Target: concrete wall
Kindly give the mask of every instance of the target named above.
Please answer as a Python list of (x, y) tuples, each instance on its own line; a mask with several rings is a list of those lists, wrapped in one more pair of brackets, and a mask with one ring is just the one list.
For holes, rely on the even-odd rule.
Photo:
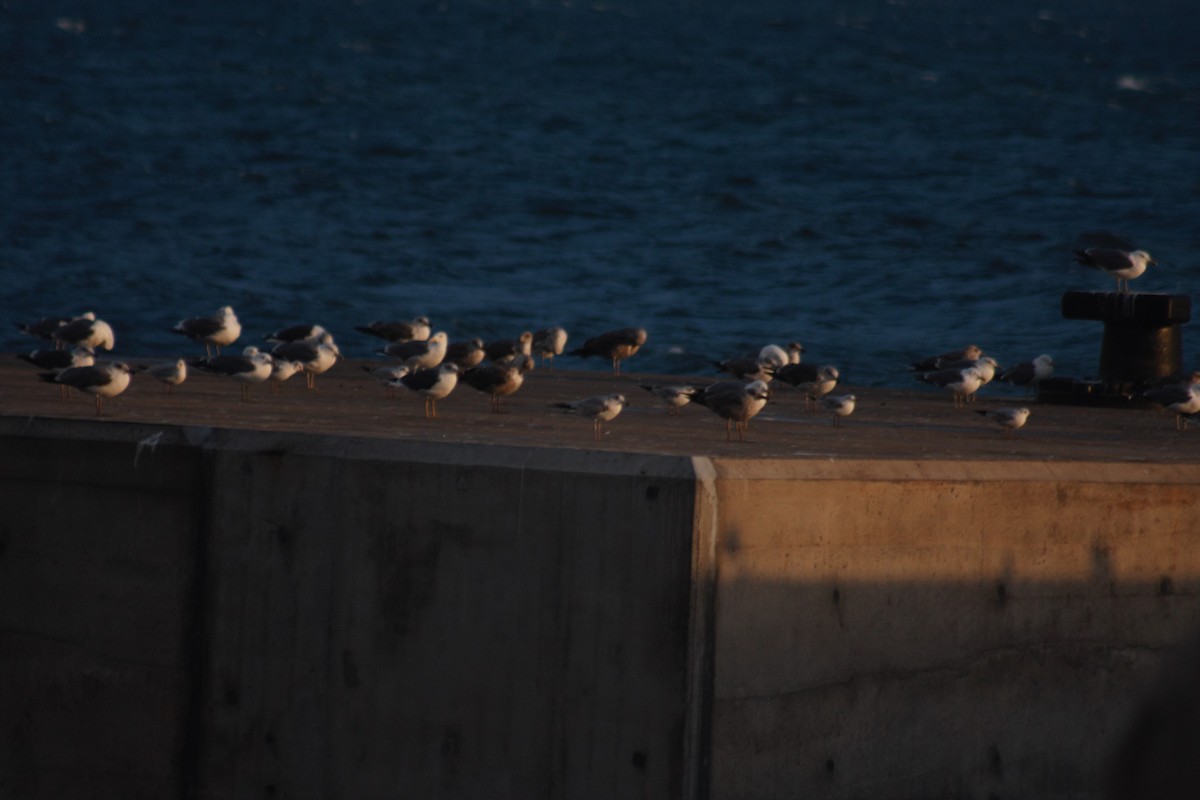
[(1107, 757), (1168, 650), (1200, 625), (1197, 467), (973, 462), (709, 461), (600, 452), (472, 446), (82, 422), (0, 419), (0, 793), (0, 797), (613, 798), (1097, 797)]
[(5, 460), (0, 571), (0, 719), (4, 720), (0, 797), (528, 797), (680, 797), (693, 780), (685, 775), (693, 481), (686, 460), (559, 451), (421, 445), (286, 435), (170, 430), (138, 451), (154, 429), (92, 425), (93, 441), (79, 428), (0, 434)]
[(1200, 627), (1199, 468), (1124, 464), (938, 463), (819, 463), (761, 461), (717, 464), (714, 480), (719, 501), (717, 620), (713, 729), (714, 798), (1024, 797), (1099, 797), (1114, 749), (1166, 651)]

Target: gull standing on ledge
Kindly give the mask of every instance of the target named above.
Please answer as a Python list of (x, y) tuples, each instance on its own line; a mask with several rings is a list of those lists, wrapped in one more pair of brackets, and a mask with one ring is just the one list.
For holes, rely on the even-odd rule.
[(1041, 354), (1031, 361), (1017, 364), (1004, 371), (1000, 376), (998, 380), (1017, 386), (1029, 387), (1031, 392), (1036, 390), (1037, 384), (1050, 378), (1053, 374), (1054, 363), (1051, 356), (1047, 354)]
[(85, 347), (77, 347), (70, 350), (59, 349), (51, 350), (37, 350), (27, 353), (18, 354), (17, 358), (27, 362), (43, 370), (56, 371), (72, 367), (89, 366), (94, 365), (94, 351)]
[(44, 317), (32, 323), (14, 323), (15, 327), (21, 332), (44, 340), (53, 341), (55, 332), (73, 319), (69, 317)]
[(447, 397), (457, 386), (460, 370), (456, 363), (444, 362), (437, 367), (404, 374), (390, 385), (404, 388), (410, 391), (424, 395), (425, 401), (425, 418), (437, 418), (437, 400)]
[(272, 356), (261, 352), (255, 346), (247, 346), (241, 355), (222, 355), (192, 361), (192, 366), (206, 373), (230, 378), (239, 382), (242, 402), (248, 398), (249, 385), (266, 382), (271, 376), (273, 364)]
[(471, 387), (490, 396), (491, 413), (500, 413), (500, 398), (514, 393), (522, 387), (525, 374), (535, 368), (532, 356), (520, 355), (510, 364), (485, 364), (466, 371), (460, 378)]
[(586, 341), (583, 346), (570, 352), (569, 355), (584, 357), (597, 356), (611, 359), (614, 375), (620, 375), (620, 362), (633, 356), (647, 340), (647, 332), (641, 328), (625, 328), (603, 333)]
[(364, 326), (354, 326), (356, 330), (392, 343), (429, 339), (432, 332), (430, 320), (422, 315), (412, 320), (374, 321)]
[(227, 305), (219, 309), (212, 315), (207, 317), (187, 318), (179, 321), (170, 331), (186, 336), (195, 342), (204, 344), (207, 356), (212, 357), (212, 347), (220, 356), (221, 347), (232, 344), (241, 335), (242, 327), (232, 307)]
[(725, 381), (708, 386), (694, 396), (693, 401), (703, 405), (726, 420), (727, 441), (731, 441), (731, 422), (736, 423), (740, 442), (744, 441), (744, 434), (748, 427), (748, 422), (764, 408), (770, 398), (769, 387), (765, 382), (756, 380), (748, 383), (737, 381)]
[(628, 402), (622, 394), (609, 394), (592, 396), (570, 402), (551, 404), (555, 407), (562, 408), (591, 419), (593, 423), (594, 441), (600, 441), (602, 423), (610, 421), (619, 415)]
[(1003, 428), (1006, 438), (1012, 438), (1013, 432), (1024, 426), (1031, 412), (1028, 408), (1019, 408), (1006, 407), (987, 410), (978, 410), (974, 412), (986, 417)]
[(553, 362), (554, 357), (563, 353), (568, 337), (566, 330), (558, 326), (553, 326), (548, 328), (536, 331), (533, 335), (532, 349), (540, 355), (543, 366), (548, 359), (552, 370)]
[(138, 372), (145, 372), (151, 377), (162, 383), (164, 395), (173, 392), (173, 388), (181, 384), (187, 379), (187, 363), (182, 358), (171, 362), (166, 362), (145, 366), (138, 367)]
[(1090, 248), (1085, 250), (1075, 250), (1073, 253), (1078, 263), (1098, 269), (1116, 280), (1118, 292), (1129, 292), (1129, 281), (1142, 275), (1150, 265), (1158, 265), (1145, 250), (1126, 251), (1114, 248)]
[(833, 425), (841, 428), (841, 420), (854, 412), (856, 404), (856, 397), (852, 393), (847, 395), (829, 396), (822, 397), (819, 401), (820, 407), (833, 415)]
[(649, 392), (664, 401), (669, 415), (678, 415), (678, 410), (689, 403), (698, 390), (694, 387), (689, 385), (664, 385), (638, 384), (639, 387)]
[(44, 381), (64, 385), (94, 395), (97, 415), (102, 415), (103, 400), (117, 396), (127, 389), (131, 381), (132, 370), (129, 365), (123, 362), (113, 362), (98, 365), (67, 368), (59, 372), (41, 373), (39, 377)]
[(307, 389), (315, 388), (315, 376), (323, 373), (330, 369), (342, 355), (331, 334), (323, 331), (315, 341), (301, 340), (280, 343), (273, 348), (271, 354), (274, 358), (301, 362), (304, 367)]
[(928, 372), (945, 369), (947, 363), (962, 361), (974, 361), (983, 357), (984, 353), (977, 345), (971, 344), (960, 350), (952, 351), (925, 358), (910, 365), (911, 370), (919, 372)]
[(388, 345), (379, 352), (384, 355), (394, 358), (412, 371), (435, 368), (444, 360), (448, 345), (448, 335), (443, 331), (439, 331), (426, 340), (393, 343)]
[(56, 341), (62, 345), (89, 347), (94, 350), (101, 347), (106, 350), (112, 351), (115, 341), (113, 331), (108, 323), (95, 317), (94, 313), (88, 312), (83, 315), (56, 329), (53, 334)]
[(320, 324), (297, 324), (265, 335), (264, 339), (277, 344), (299, 342), (318, 342), (330, 333)]
[(1186, 430), (1190, 416), (1200, 412), (1200, 372), (1194, 372), (1182, 383), (1154, 388), (1143, 393), (1143, 397), (1175, 413), (1176, 417), (1176, 430), (1181, 431)]
[(974, 367), (969, 367), (961, 370), (943, 370), (926, 373), (921, 373), (916, 376), (918, 380), (947, 390), (952, 393), (955, 407), (965, 407), (970, 397), (983, 385), (982, 376), (978, 369)]
[(817, 400), (835, 389), (840, 376), (839, 370), (832, 365), (800, 364), (787, 364), (776, 373), (777, 379), (803, 391), (806, 411), (815, 409)]

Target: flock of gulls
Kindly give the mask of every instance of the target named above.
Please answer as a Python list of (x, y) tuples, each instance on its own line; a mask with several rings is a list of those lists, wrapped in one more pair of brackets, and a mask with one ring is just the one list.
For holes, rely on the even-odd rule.
[[(135, 373), (144, 373), (169, 393), (186, 381), (192, 369), (238, 382), (243, 401), (254, 384), (267, 384), (278, 393), (283, 382), (303, 373), (308, 388), (343, 357), (332, 333), (316, 323), (296, 325), (264, 335), (264, 347), (247, 346), (238, 354), (221, 353), (240, 338), (244, 330), (232, 306), (224, 306), (211, 315), (181, 319), (170, 331), (204, 347), (205, 357), (182, 358), (133, 368), (124, 361), (97, 360), (96, 352), (115, 348), (113, 327), (90, 312), (73, 317), (48, 317), (16, 326), (22, 332), (55, 344), (17, 356), (40, 369), (39, 379), (59, 386), (64, 397), (76, 390), (93, 395), (97, 414), (102, 414), (104, 401), (125, 392)], [(462, 384), (489, 396), (492, 412), (500, 412), (502, 399), (520, 390), (537, 357), (552, 367), (556, 356), (595, 357), (611, 361), (613, 374), (647, 342), (646, 330), (635, 326), (602, 333), (567, 351), (568, 333), (560, 326), (525, 332), (512, 339), (451, 341), (445, 331), (435, 331), (426, 316), (409, 320), (375, 321), (354, 329), (380, 341), (379, 362), (362, 367), (391, 392), (402, 391), (423, 396), (426, 418), (437, 418), (437, 404)], [(726, 439), (744, 441), (748, 424), (769, 402), (773, 381), (801, 391), (806, 410), (827, 412), (837, 427), (856, 410), (856, 395), (835, 393), (841, 373), (834, 365), (802, 362), (803, 346), (793, 341), (785, 345), (767, 344), (756, 353), (712, 362), (728, 378), (705, 384), (636, 384), (660, 400), (671, 415), (690, 402), (705, 407), (725, 421)], [(995, 380), (1032, 390), (1053, 374), (1054, 360), (1047, 353), (1005, 369), (975, 344), (919, 360), (909, 365), (916, 380), (950, 394), (956, 408), (970, 406), (980, 388)], [(1094, 248), (1074, 254), (1079, 262), (1101, 270), (1117, 280), (1118, 291), (1128, 291), (1128, 282), (1155, 263), (1146, 252)], [(1176, 413), (1176, 429), (1185, 430), (1189, 419), (1200, 412), (1200, 375), (1199, 371), (1180, 383), (1147, 390), (1145, 397)], [(596, 441), (601, 440), (603, 424), (616, 418), (629, 403), (624, 394), (612, 393), (553, 403), (553, 407), (590, 419)], [(1003, 407), (977, 411), (1012, 436), (1031, 416), (1027, 407)]]

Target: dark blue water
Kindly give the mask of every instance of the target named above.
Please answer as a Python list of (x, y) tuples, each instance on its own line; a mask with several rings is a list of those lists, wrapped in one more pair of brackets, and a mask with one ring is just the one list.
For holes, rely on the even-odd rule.
[(1133, 285), (1141, 291), (1193, 292), (1200, 244), (1200, 54), (1195, 45), (1199, 8), (1190, 2), (878, 2), (874, 0), (707, 2), (568, 2), (496, 1), (223, 2), (177, 11), (162, 3), (8, 0), (0, 9), (1, 315), (8, 350), (32, 348), (8, 322), (91, 309), (115, 325), (119, 353), (163, 356), (194, 347), (165, 331), (177, 320), (233, 304), (252, 338), (287, 324), (313, 320), (333, 330), (348, 355), (367, 355), (376, 343), (352, 331), (356, 323), (426, 314), (453, 338), (513, 336), (525, 329), (562, 323), (576, 342), (608, 328), (642, 324), (651, 338), (631, 369), (705, 374), (708, 357), (730, 357), (769, 342), (803, 341), (810, 360), (837, 363), (850, 383), (908, 386), (903, 366), (916, 357), (974, 342), (1005, 363), (1051, 352), (1062, 375), (1094, 375), (1099, 348), (1099, 324), (1061, 319), (1060, 297), (1068, 289), (1111, 289), (1112, 281), (1072, 264), (1070, 249), (1103, 234), (1149, 250), (1161, 264)]

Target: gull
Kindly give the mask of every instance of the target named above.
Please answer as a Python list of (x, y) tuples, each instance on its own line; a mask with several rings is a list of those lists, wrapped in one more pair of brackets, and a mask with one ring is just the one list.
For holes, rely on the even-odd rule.
[(91, 394), (95, 397), (96, 412), (98, 416), (102, 414), (103, 400), (117, 396), (127, 389), (131, 381), (132, 370), (129, 365), (123, 362), (110, 362), (88, 366), (72, 367), (56, 372), (41, 373), (39, 377), (43, 381), (61, 384)]
[(910, 365), (910, 369), (919, 372), (928, 372), (943, 369), (946, 363), (961, 361), (973, 361), (982, 357), (984, 353), (977, 345), (971, 344), (960, 350), (948, 352), (925, 358)]
[(773, 365), (777, 369), (788, 364), (798, 364), (801, 360), (801, 356), (804, 351), (803, 346), (797, 342), (791, 342), (785, 348), (775, 344), (768, 344), (760, 350), (757, 357), (761, 362)]
[(76, 347), (69, 350), (62, 349), (48, 350), (35, 350), (28, 353), (17, 354), (17, 358), (27, 362), (43, 370), (60, 370), (73, 367), (90, 366), (94, 364), (94, 352), (91, 348), (83, 347)]
[(271, 384), (271, 389), (273, 394), (280, 394), (282, 389), (282, 383), (288, 380), (295, 375), (304, 371), (305, 366), (302, 362), (283, 359), (272, 359), (271, 372), (269, 377)]
[(180, 385), (186, 380), (188, 372), (187, 365), (184, 359), (180, 358), (174, 361), (165, 362), (138, 367), (138, 371), (147, 373), (151, 377), (162, 383), (164, 394), (172, 393), (174, 387)]
[(1054, 362), (1049, 354), (1041, 354), (1031, 361), (1017, 364), (1004, 371), (999, 377), (1000, 381), (1019, 386), (1029, 387), (1032, 392), (1041, 381), (1048, 379), (1053, 375)]
[(805, 410), (813, 410), (816, 406), (816, 400), (834, 390), (840, 377), (840, 371), (833, 365), (787, 364), (776, 373), (776, 379), (800, 389), (804, 394)]
[(1190, 416), (1200, 412), (1200, 372), (1194, 372), (1182, 383), (1154, 388), (1142, 393), (1144, 398), (1171, 411), (1176, 414), (1176, 429), (1180, 431), (1186, 430)]
[(221, 355), (208, 358), (193, 360), (190, 365), (206, 373), (230, 378), (240, 383), (241, 399), (246, 402), (250, 385), (262, 383), (270, 378), (274, 361), (270, 354), (260, 352), (257, 347), (247, 346), (241, 355)]
[(602, 423), (616, 418), (627, 404), (626, 398), (621, 394), (608, 394), (591, 396), (570, 402), (553, 403), (553, 406), (577, 413), (592, 420), (593, 424), (594, 440), (600, 442)]
[(820, 407), (833, 415), (833, 426), (841, 427), (841, 420), (854, 412), (856, 404), (856, 396), (852, 394), (829, 396), (822, 397), (819, 402)]
[(970, 367), (975, 367), (980, 373), (982, 385), (986, 385), (994, 379), (1000, 364), (993, 358), (988, 356), (981, 356), (980, 358), (967, 360), (949, 361), (942, 364), (939, 369), (944, 370), (957, 369), (961, 370)]
[(457, 385), (461, 369), (455, 363), (442, 363), (436, 368), (419, 370), (402, 375), (390, 385), (425, 395), (425, 418), (437, 418), (437, 400), (445, 398), (454, 390)]
[(702, 404), (726, 420), (727, 441), (731, 441), (731, 422), (736, 424), (739, 435), (739, 441), (744, 441), (744, 434), (748, 427), (748, 422), (764, 408), (769, 398), (769, 386), (763, 381), (758, 380), (750, 382), (730, 381), (720, 382), (709, 386), (694, 395), (693, 401)]
[(313, 343), (321, 341), (324, 336), (331, 336), (324, 327), (318, 324), (297, 324), (265, 335), (264, 339), (277, 344), (299, 342), (308, 342)]
[(718, 362), (711, 362), (716, 368), (744, 381), (760, 380), (768, 383), (776, 375), (776, 368), (773, 362), (761, 360), (757, 355), (748, 357), (737, 357)]
[(500, 398), (514, 393), (522, 387), (525, 374), (534, 368), (533, 358), (522, 354), (509, 364), (485, 364), (466, 371), (461, 375), (461, 379), (471, 387), (490, 396), (491, 409), (493, 413), (500, 413)]
[(1115, 248), (1090, 248), (1085, 250), (1075, 250), (1073, 253), (1078, 263), (1098, 269), (1116, 280), (1118, 292), (1129, 292), (1129, 281), (1142, 275), (1149, 265), (1158, 265), (1146, 250), (1127, 251)]
[(71, 321), (72, 317), (43, 317), (34, 322), (28, 323), (14, 323), (15, 327), (21, 332), (36, 338), (53, 341), (55, 332), (64, 325)]
[(170, 331), (186, 336), (196, 342), (205, 344), (206, 356), (211, 356), (213, 347), (219, 356), (221, 347), (232, 344), (241, 335), (242, 327), (232, 307), (227, 305), (217, 310), (213, 315), (207, 317), (187, 318), (179, 321)]
[(624, 328), (603, 333), (586, 341), (581, 347), (574, 350), (568, 354), (583, 357), (597, 356), (611, 359), (614, 375), (620, 375), (620, 362), (633, 356), (647, 340), (647, 332), (641, 328)]
[(697, 392), (697, 388), (689, 385), (664, 385), (638, 384), (639, 387), (649, 392), (665, 402), (669, 416), (678, 414), (678, 410), (689, 403)]
[(429, 339), (432, 331), (430, 320), (422, 315), (412, 320), (374, 321), (364, 326), (356, 326), (355, 330), (377, 337), (390, 343)]
[(331, 334), (324, 332), (315, 340), (299, 340), (280, 343), (272, 349), (271, 354), (274, 358), (301, 362), (304, 367), (307, 388), (311, 389), (315, 388), (315, 376), (323, 373), (330, 369), (342, 355)]
[(1003, 407), (989, 410), (976, 410), (975, 413), (982, 415), (1004, 428), (1005, 436), (1011, 439), (1014, 431), (1024, 426), (1031, 412), (1028, 408)]
[(952, 393), (955, 407), (962, 407), (968, 402), (968, 398), (976, 392), (982, 384), (982, 377), (978, 369), (974, 367), (970, 367), (960, 370), (942, 370), (917, 374), (917, 379), (930, 384), (947, 390)]
[(509, 362), (519, 355), (532, 355), (532, 348), (533, 332), (525, 331), (516, 339), (505, 339), (490, 341), (485, 344), (485, 356), (487, 360), (500, 363), (505, 363)]
[(398, 342), (388, 345), (379, 352), (396, 359), (412, 371), (437, 367), (444, 359), (448, 344), (448, 338), (446, 332), (437, 332), (426, 340), (420, 341)]
[(362, 369), (368, 373), (385, 387), (387, 396), (394, 396), (394, 382), (398, 381), (410, 372), (409, 367), (402, 365), (387, 365), (377, 366), (363, 365)]
[(566, 330), (558, 325), (536, 331), (533, 335), (532, 350), (538, 353), (544, 366), (547, 358), (550, 362), (550, 368), (553, 368), (553, 361), (554, 357), (563, 353), (568, 337)]
[(96, 318), (93, 313), (89, 312), (72, 320), (54, 331), (53, 336), (60, 345), (89, 347), (93, 349), (100, 348), (111, 351), (114, 345), (114, 335), (111, 326), (106, 322)]
[(469, 340), (449, 343), (446, 349), (444, 360), (457, 364), (463, 370), (469, 369), (479, 365), (483, 360), (485, 355), (483, 339), (474, 338)]

